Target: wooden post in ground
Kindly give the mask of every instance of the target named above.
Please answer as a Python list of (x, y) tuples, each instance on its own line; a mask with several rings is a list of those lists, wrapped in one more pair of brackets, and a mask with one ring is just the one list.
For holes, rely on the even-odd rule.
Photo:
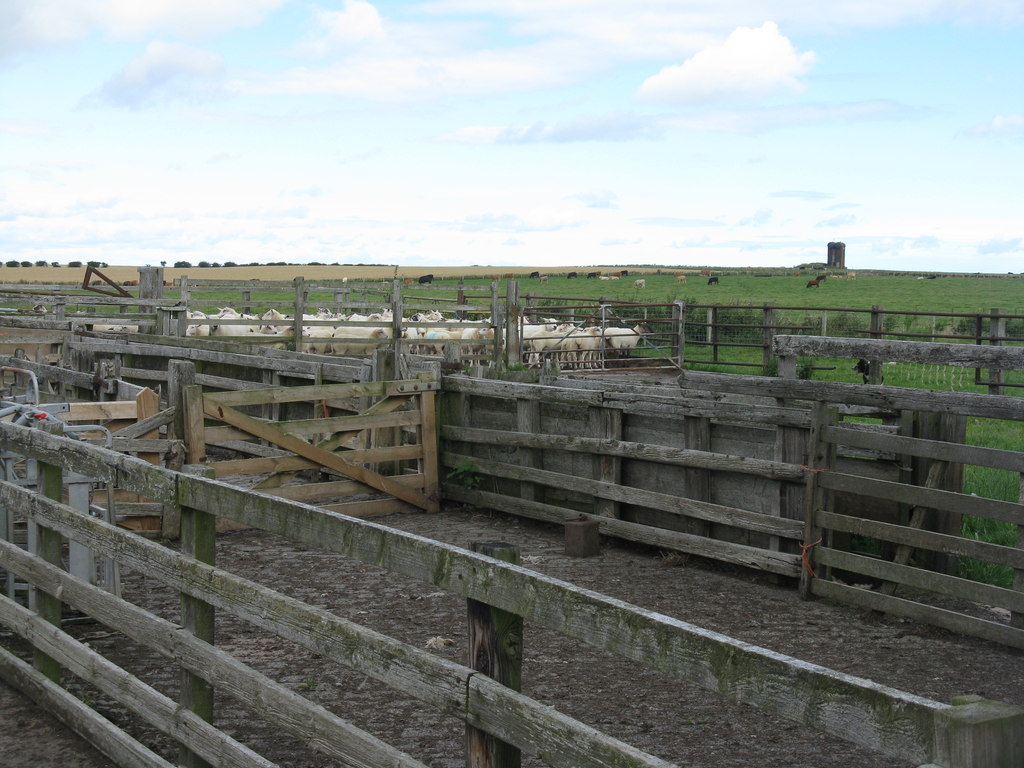
[(823, 428), (832, 421), (827, 404), (819, 400), (812, 405), (811, 425), (807, 439), (808, 453), (804, 497), (804, 516), (803, 553), (802, 558), (803, 568), (800, 575), (799, 592), (801, 598), (806, 600), (811, 598), (812, 580), (817, 577), (814, 568), (814, 548), (822, 543), (822, 532), (815, 520), (816, 513), (823, 506), (824, 496), (818, 481), (820, 472), (827, 471), (831, 463), (831, 448), (822, 438)]
[[(474, 600), (467, 600), (469, 627), (468, 649), (469, 653), (469, 666), (513, 690), (521, 690), (523, 641), (523, 617)], [(466, 768), (519, 768), (521, 761), (520, 750), (468, 724), (466, 730)], [(519, 564), (519, 548), (500, 542), (473, 542), (472, 551), (508, 562)]]
[[(35, 522), (35, 554), (52, 565), (62, 569), (62, 537), (57, 531)], [(46, 497), (61, 502), (63, 490), (62, 468), (39, 461), (37, 465), (38, 491)], [(35, 595), (35, 609), (41, 618), (59, 627), (61, 622), (62, 604), (60, 599), (37, 588), (32, 588)], [(55, 659), (36, 649), (33, 653), (33, 666), (52, 682), (59, 684), (61, 677), (61, 666)], [(63, 434), (59, 424), (48, 424), (43, 428), (46, 432), (58, 435)]]
[[(181, 505), (180, 511), (181, 527), (181, 553), (211, 566), (215, 563), (215, 516), (210, 513)], [(207, 722), (213, 722), (214, 688), (209, 682), (183, 667), (180, 671), (180, 686), (179, 703), (182, 708), (191, 711)], [(180, 596), (181, 620), (182, 627), (199, 639), (212, 645), (214, 641), (214, 627), (215, 613), (214, 606), (182, 592)], [(179, 765), (189, 768), (210, 768), (210, 764), (182, 744), (179, 748)], [(185, 470), (201, 474), (212, 475), (212, 470), (205, 467), (192, 467)]]
[(685, 335), (686, 305), (684, 301), (680, 300), (674, 300), (672, 307), (672, 334), (673, 340), (672, 345), (675, 350), (675, 360), (678, 367), (682, 369), (685, 363)]

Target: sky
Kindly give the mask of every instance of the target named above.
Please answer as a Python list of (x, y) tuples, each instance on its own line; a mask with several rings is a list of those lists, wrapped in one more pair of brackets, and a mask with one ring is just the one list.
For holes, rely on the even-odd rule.
[(845, 242), (848, 268), (1003, 273), (1024, 271), (1024, 0), (378, 0), (3, 0), (0, 4), (0, 261), (97, 261), (117, 265), (232, 263), (563, 266), (616, 265), (775, 267), (825, 261), (829, 241)]

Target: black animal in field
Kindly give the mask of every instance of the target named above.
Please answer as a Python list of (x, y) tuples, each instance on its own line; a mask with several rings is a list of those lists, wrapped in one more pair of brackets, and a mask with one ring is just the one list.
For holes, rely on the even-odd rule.
[(718, 285), (719, 283), (719, 277), (715, 276), (716, 277), (709, 277), (707, 283), (707, 285)]
[(433, 282), (434, 278), (434, 274), (429, 274), (418, 277), (418, 283), (422, 285), (423, 284), (429, 284)]
[[(870, 363), (868, 360), (861, 358), (857, 362), (853, 368), (853, 371), (861, 374), (863, 379), (863, 383), (866, 384), (870, 383)], [(884, 376), (880, 382), (880, 383), (884, 383)]]

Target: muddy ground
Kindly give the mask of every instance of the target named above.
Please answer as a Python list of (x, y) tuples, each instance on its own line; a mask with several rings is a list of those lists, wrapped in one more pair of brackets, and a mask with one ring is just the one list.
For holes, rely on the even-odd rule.
[[(542, 572), (764, 647), (941, 701), (968, 692), (1024, 706), (1024, 653), (908, 622), (822, 602), (801, 602), (793, 588), (753, 572), (606, 540), (599, 556), (582, 560), (564, 556), (561, 528), (468, 508), (451, 508), (439, 515), (401, 514), (376, 519), (384, 524), (461, 546), (483, 539), (519, 545), (525, 565)], [(524, 691), (535, 698), (644, 750), (682, 765), (710, 768), (756, 765), (762, 768), (902, 768), (909, 765), (739, 704), (528, 624), (525, 639)], [(447, 593), (326, 552), (308, 549), (258, 530), (220, 534), (217, 564), (422, 648), (434, 637), (453, 641), (434, 652), (464, 663), (466, 638), (465, 601)], [(223, 615), (218, 618), (218, 644), (268, 675), (434, 767), (462, 766), (463, 725), (368, 679)], [(0, 766), (99, 768), (110, 764), (30, 709), (16, 704), (7, 690), (0, 692)], [(218, 724), (281, 766), (309, 768), (335, 764), (253, 718), (232, 700), (218, 698)], [(71, 629), (94, 648), (136, 671), (168, 695), (177, 695), (174, 667), (94, 624)], [(71, 688), (174, 762), (176, 747), (98, 693), (72, 681)], [(174, 621), (178, 598), (136, 573), (124, 573), (125, 595)], [(541, 764), (526, 758), (525, 767)]]

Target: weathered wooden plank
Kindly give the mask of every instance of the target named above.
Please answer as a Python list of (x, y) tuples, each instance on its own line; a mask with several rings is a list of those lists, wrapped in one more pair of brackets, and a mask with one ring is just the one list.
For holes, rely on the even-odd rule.
[(298, 470), (318, 468), (320, 465), (316, 462), (292, 455), (284, 455), (277, 457), (268, 457), (209, 462), (208, 466), (212, 467), (216, 478), (227, 477), (237, 475), (246, 475), (281, 472), (289, 472)]
[(802, 522), (777, 518), (750, 511), (668, 494), (544, 470), (457, 454), (444, 452), (441, 460), (446, 466), (453, 467), (472, 461), (484, 474), (523, 481), (529, 481), (623, 503), (640, 505), (701, 520), (798, 540), (802, 534)]
[(824, 438), (830, 442), (878, 451), (898, 453), (929, 458), (942, 461), (991, 467), (1024, 473), (1024, 452), (979, 447), (964, 444), (922, 439), (891, 434), (839, 427), (827, 427), (824, 431)]
[(839, 514), (820, 509), (815, 515), (815, 521), (823, 528), (877, 538), (898, 544), (950, 554), (967, 556), (1016, 568), (1024, 568), (1024, 550), (965, 538)]
[(846, 358), (862, 358), (886, 361), (939, 365), (996, 368), (1007, 370), (1024, 370), (1024, 348), (983, 345), (940, 343), (930, 342), (813, 336), (778, 335), (773, 339), (773, 351), (776, 356), (800, 356)]
[(174, 768), (173, 765), (138, 742), (106, 718), (100, 715), (71, 693), (51, 682), (4, 648), (0, 647), (0, 679), (26, 696), (119, 765), (143, 768)]
[(991, 499), (947, 491), (835, 472), (824, 472), (819, 479), (824, 488), (894, 501), (901, 503), (924, 506), (938, 510), (946, 510), (957, 513), (967, 514), (1020, 524), (1024, 524), (1024, 504)]
[(603, 396), (601, 392), (585, 392), (578, 390), (568, 390), (562, 387), (520, 383), (470, 377), (459, 375), (449, 375), (443, 377), (444, 392), (456, 392), (471, 395), (491, 397), (534, 400), (542, 400), (548, 403), (561, 403), (598, 406), (602, 404)]
[(816, 596), (833, 599), (893, 615), (906, 617), (919, 622), (941, 627), (951, 631), (983, 638), (1012, 647), (1024, 649), (1024, 631), (1009, 626), (909, 600), (820, 579), (815, 579), (811, 585), (812, 591)]
[(62, 416), (68, 421), (79, 421), (96, 422), (109, 419), (136, 419), (138, 412), (135, 400), (125, 400), (123, 401), (82, 402), (73, 402), (68, 404), (69, 410)]
[(380, 515), (386, 515), (414, 511), (417, 507), (399, 499), (386, 498), (369, 500), (344, 502), (340, 503), (320, 505), (322, 509), (351, 517), (362, 518)]
[(114, 434), (114, 438), (133, 439), (147, 437), (157, 438), (157, 435), (146, 435), (149, 433), (173, 422), (177, 412), (177, 407), (173, 406), (138, 421), (120, 430)]
[(435, 390), (439, 387), (438, 383), (418, 379), (402, 381), (345, 383), (273, 388), (264, 388), (253, 391), (246, 391), (207, 393), (206, 397), (216, 404), (233, 407), (262, 404), (269, 402), (277, 403), (326, 400), (370, 396), (393, 396)]
[(0, 615), (5, 623), (36, 647), (44, 650), (77, 676), (94, 685), (162, 732), (186, 744), (197, 753), (226, 767), (241, 768), (256, 767), (275, 768), (275, 764), (246, 747), (191, 713), (179, 708), (173, 700), (155, 690), (88, 647), (80, 643), (6, 597), (0, 599)]
[(875, 385), (812, 381), (759, 376), (749, 376), (685, 371), (678, 380), (681, 387), (720, 392), (813, 401), (817, 400), (856, 406), (863, 406), (889, 411), (907, 410), (929, 412), (949, 412), (972, 416), (1003, 419), (1024, 420), (1024, 398), (960, 392), (950, 392)]
[[(340, 497), (371, 492), (374, 492), (370, 487), (355, 481), (345, 480), (316, 483), (306, 483), (294, 485), (255, 489), (257, 492), (280, 498), (304, 502), (336, 496)], [(411, 474), (394, 476), (394, 481), (413, 487), (423, 488), (424, 482), (423, 474)]]
[(123, 455), (80, 441), (47, 434), (43, 431), (0, 422), (0, 447), (34, 457), (69, 471), (78, 472), (88, 477), (129, 488), (154, 500), (166, 503), (174, 503), (176, 496), (176, 475), (172, 472), (153, 466), (134, 457)]
[(67, 342), (73, 349), (132, 354), (160, 358), (206, 362), (230, 365), (249, 370), (272, 369), (289, 376), (312, 379), (319, 376), (328, 381), (352, 381), (358, 379), (360, 368), (338, 362), (333, 360), (329, 363), (317, 362), (305, 355), (301, 356), (265, 348), (257, 350), (252, 347), (244, 347), (252, 352), (248, 354), (236, 352), (240, 345), (234, 344), (213, 344), (212, 348), (208, 345), (197, 344), (193, 339), (178, 339), (160, 336), (146, 337), (140, 335), (135, 338), (151, 338), (155, 343), (118, 341), (106, 340), (72, 341)]
[(982, 604), (1000, 607), (1015, 611), (1024, 611), (1024, 594), (1016, 591), (907, 565), (902, 565), (879, 559), (819, 546), (815, 548), (815, 562), (881, 580), (900, 583), (919, 589), (928, 590), (944, 595), (960, 598)]
[(420, 425), (420, 414), (418, 410), (409, 410), (390, 413), (365, 415), (365, 413), (352, 416), (334, 416), (325, 418), (284, 421), (276, 422), (282, 430), (292, 435), (331, 434), (342, 430), (354, 432), (372, 428), (410, 427)]
[[(787, 576), (797, 576), (799, 571), (799, 556), (768, 551), (748, 546), (611, 518), (587, 516), (600, 522), (600, 532), (603, 534), (667, 549), (671, 549)], [(510, 497), (494, 493), (445, 485), (445, 495), (455, 500), (549, 522), (560, 523), (580, 517), (581, 513), (577, 510)]]
[(520, 446), (532, 448), (601, 454), (711, 470), (735, 472), (765, 477), (770, 479), (804, 481), (804, 470), (798, 465), (688, 449), (657, 446), (641, 443), (553, 434), (530, 434), (478, 428), (441, 427), (441, 435), (444, 439), (465, 442)]
[(46, 566), (19, 552), (8, 549), (4, 555), (24, 578), (51, 591), (60, 591), (71, 605), (113, 629), (171, 658), (199, 674), (218, 689), (242, 702), (257, 715), (309, 743), (320, 752), (351, 765), (378, 768), (423, 768), (421, 763), (247, 666), (229, 654), (180, 631), (179, 627), (105, 591), (69, 577), (58, 569)]
[(51, 365), (44, 364), (7, 355), (0, 355), (0, 365), (32, 371), (40, 381), (47, 381), (64, 384), (72, 387), (91, 388), (93, 383), (93, 378), (91, 374)]

